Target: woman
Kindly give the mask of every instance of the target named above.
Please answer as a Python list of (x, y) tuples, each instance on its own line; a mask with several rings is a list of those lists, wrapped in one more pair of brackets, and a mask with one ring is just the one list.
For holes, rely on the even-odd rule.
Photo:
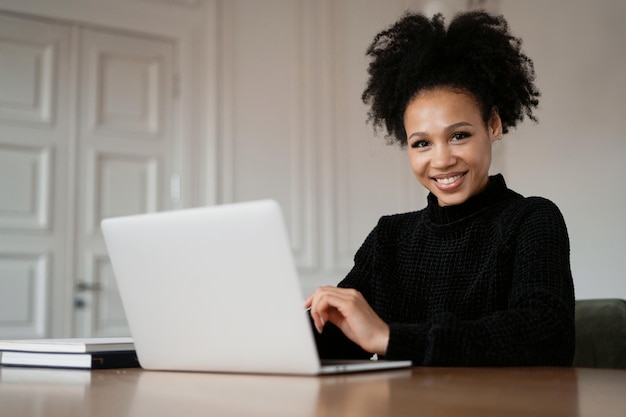
[(569, 241), (563, 217), (554, 203), (539, 197), (525, 198), (507, 188), (502, 175), (489, 176), (492, 145), (526, 116), (535, 121), (532, 110), (537, 106), (539, 93), (535, 86), (532, 62), (521, 50), (521, 41), (510, 34), (505, 19), (480, 12), (470, 12), (456, 16), (446, 30), (441, 15), (431, 19), (409, 12), (389, 29), (377, 35), (367, 52), (372, 58), (363, 101), (371, 106), (369, 115), (375, 129), (385, 127), (389, 138), (406, 148), (415, 177), (429, 191), (427, 207), (417, 212), (382, 217), (356, 254), (354, 267), (338, 287), (321, 287), (305, 301), (318, 332), (318, 346), (322, 357), (359, 358), (376, 354), (387, 359), (411, 359), (415, 365), (450, 366), (530, 365), (571, 366), (574, 350), (574, 293), (569, 261)]

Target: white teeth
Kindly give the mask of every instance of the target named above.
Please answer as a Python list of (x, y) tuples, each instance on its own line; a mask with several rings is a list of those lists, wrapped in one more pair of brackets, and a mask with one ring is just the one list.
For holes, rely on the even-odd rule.
[(436, 179), (437, 182), (443, 184), (447, 185), (453, 183), (460, 178), (461, 178), (461, 175), (457, 175), (457, 176), (445, 178), (440, 178)]

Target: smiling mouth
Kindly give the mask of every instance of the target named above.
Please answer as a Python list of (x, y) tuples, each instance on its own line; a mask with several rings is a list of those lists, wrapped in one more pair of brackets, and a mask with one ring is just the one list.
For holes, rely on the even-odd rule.
[(448, 185), (452, 184), (465, 175), (467, 173), (462, 173), (451, 176), (434, 178), (433, 179), (439, 184), (444, 185)]

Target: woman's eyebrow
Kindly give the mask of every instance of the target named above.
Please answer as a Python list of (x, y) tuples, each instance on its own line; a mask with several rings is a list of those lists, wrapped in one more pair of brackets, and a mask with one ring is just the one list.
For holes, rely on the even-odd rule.
[(417, 136), (421, 137), (426, 136), (427, 136), (425, 132), (415, 132), (408, 136), (407, 140), (410, 140), (412, 137)]
[(473, 125), (471, 123), (464, 121), (456, 123), (455, 123), (447, 127), (446, 130), (448, 131), (457, 129), (461, 127), (467, 127), (465, 126), (473, 127)]
[[(467, 126), (472, 127), (474, 126), (470, 123), (465, 121), (461, 121), (450, 125), (445, 128), (446, 131), (449, 131), (457, 129), (461, 127), (465, 127)], [(428, 136), (426, 132), (422, 132), (418, 131), (419, 132), (414, 132), (409, 135), (407, 139), (408, 140), (409, 140), (415, 136), (421, 137), (425, 137)]]

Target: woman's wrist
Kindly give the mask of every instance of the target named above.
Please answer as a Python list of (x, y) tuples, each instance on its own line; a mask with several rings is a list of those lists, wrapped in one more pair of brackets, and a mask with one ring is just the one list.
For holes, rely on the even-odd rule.
[(378, 355), (385, 356), (386, 354), (390, 336), (390, 330), (389, 325), (385, 323), (377, 342), (373, 353), (375, 353)]

